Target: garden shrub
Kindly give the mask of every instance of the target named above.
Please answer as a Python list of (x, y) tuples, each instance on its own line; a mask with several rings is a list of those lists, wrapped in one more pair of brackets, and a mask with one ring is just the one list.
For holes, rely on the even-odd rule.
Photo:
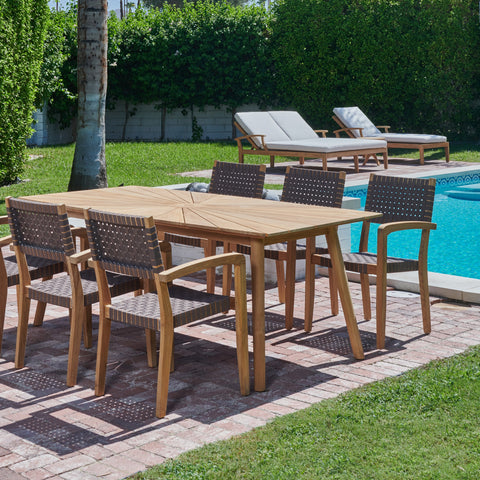
[(48, 9), (46, 0), (0, 0), (0, 185), (13, 182), (21, 172), (26, 155), (26, 140), (32, 133), (31, 125), (35, 99), (42, 60), (46, 21)]
[[(236, 8), (225, 2), (202, 0), (180, 9), (167, 4), (160, 10), (138, 8), (121, 20), (114, 15), (109, 18), (109, 61), (107, 104), (112, 109), (120, 100), (125, 101), (125, 121), (136, 112), (135, 104), (154, 103), (163, 111), (180, 108), (187, 114), (195, 107), (226, 106), (233, 112), (241, 105), (256, 104), (261, 107), (297, 109), (315, 128), (336, 128), (331, 117), (333, 107), (357, 105), (378, 124), (391, 124), (395, 131), (442, 133), (453, 139), (480, 138), (480, 38), (478, 2), (469, 0), (276, 0), (270, 13), (263, 6), (251, 5)], [(51, 27), (57, 29), (47, 37), (56, 42), (63, 37), (65, 45), (46, 46), (48, 64), (57, 74), (43, 77), (62, 79), (43, 97), (49, 100), (49, 114), (67, 126), (75, 114), (76, 86), (76, 33), (75, 8), (72, 3), (71, 12), (58, 14)], [(202, 137), (201, 129), (192, 115), (192, 128), (196, 137)]]
[(392, 124), (396, 131), (440, 132), (451, 137), (471, 137), (479, 134), (478, 120), (480, 85), (480, 41), (478, 21), (478, 3), (470, 0), (359, 0), (353, 2), (345, 0), (278, 0), (274, 6), (274, 21), (272, 25), (272, 50), (274, 54), (278, 88), (284, 103), (297, 107), (315, 127), (324, 126), (331, 117), (333, 107), (357, 105), (378, 124)]

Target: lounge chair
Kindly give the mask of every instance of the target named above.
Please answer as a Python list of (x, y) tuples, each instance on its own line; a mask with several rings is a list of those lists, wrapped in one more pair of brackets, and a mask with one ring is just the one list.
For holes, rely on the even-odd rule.
[[(352, 138), (359, 138), (366, 137), (373, 138), (380, 137), (386, 140), (389, 148), (410, 149), (418, 149), (420, 153), (420, 164), (424, 165), (424, 149), (430, 149), (445, 148), (445, 153), (446, 161), (449, 162), (449, 143), (446, 136), (425, 134), (401, 133), (389, 133), (390, 126), (375, 126), (365, 114), (357, 106), (351, 107), (333, 108), (334, 115), (333, 119), (338, 123), (341, 129), (334, 132), (338, 134), (343, 131)], [(384, 132), (379, 130), (384, 128)]]
[[(327, 159), (332, 158), (339, 158), (343, 156), (354, 156), (355, 172), (359, 171), (358, 156), (364, 156), (382, 154), (384, 161), (384, 167), (388, 168), (387, 153), (387, 143), (383, 140), (369, 140), (341, 138), (326, 138), (326, 130), (313, 130), (296, 111), (269, 111), (267, 112), (239, 112), (235, 114), (235, 125), (244, 135), (235, 139), (237, 142), (239, 154), (239, 163), (244, 163), (244, 155), (268, 155), (270, 159), (270, 166), (274, 168), (274, 159), (277, 155), (299, 157), (299, 162), (303, 166), (305, 158), (321, 158), (323, 163), (323, 170), (327, 171)], [(242, 141), (246, 140), (251, 148), (244, 148)], [(322, 134), (321, 138), (318, 133)]]

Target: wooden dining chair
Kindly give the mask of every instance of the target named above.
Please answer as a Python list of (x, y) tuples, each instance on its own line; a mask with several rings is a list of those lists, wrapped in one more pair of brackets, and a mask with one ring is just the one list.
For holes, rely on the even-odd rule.
[[(15, 255), (3, 255), (2, 248), (12, 245), (12, 237), (10, 235), (0, 239), (0, 352), (1, 354), (7, 301), (8, 288), (12, 286), (17, 286), (17, 301), (21, 298), (18, 294), (18, 287), (20, 282), (18, 265)], [(55, 274), (64, 272), (64, 263), (58, 261), (27, 255), (26, 258), (31, 280), (42, 279), (46, 280), (50, 278)], [(38, 301), (33, 325), (37, 326), (42, 324), (46, 304)], [(8, 217), (5, 215), (0, 217), (0, 224), (8, 224)]]
[[(255, 198), (262, 198), (266, 169), (266, 165), (261, 165), (225, 162), (215, 161), (213, 166), (211, 180), (209, 187), (208, 193)], [(204, 239), (175, 234), (165, 233), (163, 239), (168, 242), (203, 248), (205, 257), (215, 253), (209, 249), (208, 242)], [(215, 273), (211, 268), (207, 273), (207, 291), (212, 294), (215, 288)], [(231, 268), (227, 267), (224, 271), (224, 278), (231, 278)], [(216, 246), (224, 246), (227, 251), (231, 250), (229, 246), (225, 245), (221, 242), (216, 242)], [(224, 294), (228, 294), (226, 286), (224, 288)]]
[[(67, 375), (67, 386), (76, 385), (82, 328), (85, 332), (84, 338), (90, 329), (87, 325), (91, 305), (98, 302), (99, 295), (94, 270), (90, 268), (80, 270), (79, 266), (90, 258), (90, 250), (76, 253), (75, 244), (64, 205), (46, 204), (7, 197), (6, 202), (8, 218), (12, 235), (12, 240), (19, 271), (19, 317), (15, 358), (15, 367), (21, 369), (24, 365), (30, 304), (32, 299), (45, 304), (52, 304), (68, 308), (70, 312), (70, 334)], [(27, 255), (65, 264), (67, 275), (58, 275), (41, 282), (31, 282), (32, 278), (27, 261)], [(130, 276), (112, 274), (108, 276), (108, 284), (112, 297), (141, 289), (140, 279)]]
[[(248, 395), (250, 390), (249, 375), (245, 258), (239, 253), (230, 253), (204, 258), (164, 270), (157, 233), (153, 218), (117, 215), (87, 209), (85, 218), (93, 262), (100, 290), (100, 317), (95, 386), (95, 395), (104, 396), (111, 321), (145, 328), (151, 341), (150, 355), (155, 351), (155, 332), (160, 332), (160, 341), (156, 409), (156, 416), (162, 419), (166, 414), (169, 378), (172, 364), (174, 328), (230, 309), (230, 297), (212, 294), (172, 284), (173, 280), (207, 268), (233, 264), (235, 271), (235, 298), (237, 355), (241, 395)], [(112, 303), (107, 284), (107, 277), (109, 273), (138, 276), (144, 280), (146, 293)]]
[[(376, 310), (377, 348), (382, 349), (385, 344), (387, 273), (418, 271), (424, 332), (429, 334), (431, 330), (427, 256), (430, 231), (436, 229), (436, 224), (431, 222), (433, 209), (435, 189), (435, 178), (423, 179), (383, 176), (371, 174), (368, 186), (365, 211), (379, 212), (384, 216), (365, 221), (362, 226), (359, 251), (343, 254), (345, 270), (360, 273), (364, 316), (367, 321), (371, 318), (369, 283), (369, 275), (376, 275)], [(422, 231), (418, 256), (415, 260), (410, 259), (387, 256), (387, 239), (392, 232), (414, 229)], [(377, 253), (368, 252), (368, 240), (371, 223), (378, 223), (377, 242)], [(314, 264), (327, 267), (331, 273), (331, 261), (328, 254), (316, 254), (311, 257)], [(337, 289), (333, 278), (331, 285), (331, 296), (337, 296)]]
[[(341, 208), (346, 175), (344, 171), (339, 172), (289, 167), (286, 171), (281, 199), (284, 202)], [(291, 300), (290, 304), (292, 309), (295, 286), (295, 266), (296, 260), (304, 260), (306, 256), (306, 247), (304, 242), (297, 242), (295, 249), (295, 258), (289, 259), (287, 255), (287, 243), (279, 243), (265, 246), (265, 257), (276, 261), (277, 282), (280, 302), (285, 303), (286, 295), (290, 296)], [(250, 256), (251, 248), (247, 245), (237, 245), (237, 251)], [(293, 311), (286, 314), (286, 328), (291, 329), (293, 325)], [(312, 326), (311, 322), (305, 322), (304, 328), (307, 332), (311, 331)], [(316, 253), (328, 252), (326, 248), (316, 247)], [(284, 264), (287, 263), (287, 271), (292, 275), (286, 280)], [(338, 311), (338, 299), (336, 303)], [(335, 309), (333, 303), (331, 309)]]

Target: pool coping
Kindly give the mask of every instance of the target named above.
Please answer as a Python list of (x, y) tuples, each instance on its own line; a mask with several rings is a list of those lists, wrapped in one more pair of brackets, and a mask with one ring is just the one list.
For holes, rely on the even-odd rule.
[[(433, 272), (429, 272), (429, 287), (430, 295), (468, 303), (480, 303), (480, 279), (476, 279)], [(396, 289), (415, 293), (419, 293), (418, 272), (403, 272), (401, 273), (389, 274), (387, 278), (387, 285)], [(442, 178), (448, 178), (454, 176), (459, 176), (475, 172), (480, 175), (480, 167), (477, 165), (449, 168), (445, 173), (438, 173), (438, 170), (434, 170), (415, 174), (402, 174), (402, 176), (410, 178), (425, 178), (429, 177)], [(348, 177), (346, 183), (346, 188), (359, 187), (367, 186), (364, 180), (348, 181)], [(354, 281), (358, 281), (358, 276), (353, 275), (348, 278)]]

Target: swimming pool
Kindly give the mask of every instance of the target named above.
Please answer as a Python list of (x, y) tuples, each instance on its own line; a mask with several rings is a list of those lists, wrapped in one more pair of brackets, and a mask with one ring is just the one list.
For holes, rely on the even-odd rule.
[[(444, 175), (430, 175), (437, 179), (435, 199), (433, 213), (433, 220), (437, 225), (437, 230), (431, 232), (430, 238), (428, 263), (429, 271), (465, 277), (480, 279), (480, 200), (468, 200), (450, 197), (445, 193), (463, 185), (480, 184), (480, 170), (473, 170), (466, 173), (449, 176)], [(388, 255), (415, 258), (418, 254), (420, 239), (420, 233), (416, 231), (410, 232), (394, 232), (389, 236)], [(363, 208), (365, 203), (367, 186), (346, 187), (344, 196), (359, 197)], [(352, 250), (358, 249), (361, 228), (361, 224), (353, 224), (352, 229)], [(372, 225), (369, 240), (369, 251), (376, 252), (376, 226)]]

